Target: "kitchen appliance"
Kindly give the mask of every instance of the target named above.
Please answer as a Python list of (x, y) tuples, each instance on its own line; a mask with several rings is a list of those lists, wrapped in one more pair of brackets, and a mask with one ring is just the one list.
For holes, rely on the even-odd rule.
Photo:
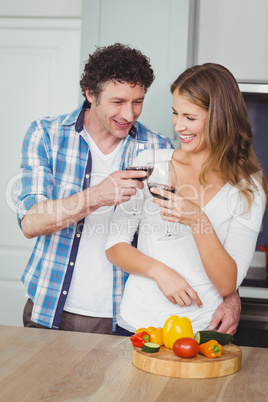
[[(254, 135), (253, 146), (259, 160), (262, 166), (265, 175), (268, 179), (268, 156), (267, 158), (268, 151), (268, 82), (252, 81), (239, 81), (238, 84), (244, 98), (247, 108), (249, 117)], [(266, 211), (263, 221), (262, 227), (257, 242), (257, 246), (264, 246), (268, 245), (268, 212)]]
[(266, 257), (265, 261), (266, 259), (266, 271), (268, 275), (268, 245), (265, 246), (259, 246), (258, 249), (265, 252)]
[[(262, 226), (257, 243), (257, 249), (262, 251), (265, 255), (261, 265), (256, 264), (254, 259), (246, 277), (239, 289), (242, 307), (239, 326), (234, 337), (234, 343), (243, 346), (249, 346), (268, 347), (268, 270), (267, 266), (268, 250), (268, 212), (266, 211), (264, 217)], [(240, 81), (238, 83), (246, 104), (254, 136), (253, 146), (267, 178), (268, 175), (268, 82), (252, 81)], [(256, 251), (255, 255), (261, 252)]]
[(241, 300), (241, 312), (239, 325), (236, 333), (234, 337), (234, 343), (241, 346), (245, 346), (268, 347), (268, 277), (266, 267), (250, 267), (246, 276), (239, 289), (239, 293)]

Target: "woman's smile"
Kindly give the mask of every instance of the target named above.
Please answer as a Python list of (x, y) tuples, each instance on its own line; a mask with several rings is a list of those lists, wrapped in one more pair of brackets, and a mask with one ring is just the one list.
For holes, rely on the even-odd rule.
[(181, 142), (186, 143), (188, 143), (192, 141), (196, 136), (197, 135), (189, 134), (191, 135), (187, 134), (183, 134), (179, 133), (180, 138)]
[(199, 106), (194, 104), (181, 95), (177, 92), (173, 92), (173, 115), (172, 122), (174, 126), (175, 131), (179, 134), (181, 142), (181, 148), (187, 152), (198, 152), (203, 151), (208, 148), (206, 141), (205, 134), (205, 129), (207, 118), (208, 111), (203, 108)]

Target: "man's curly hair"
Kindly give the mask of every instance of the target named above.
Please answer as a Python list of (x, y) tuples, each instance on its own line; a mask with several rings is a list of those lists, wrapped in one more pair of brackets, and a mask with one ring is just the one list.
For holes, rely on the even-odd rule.
[(82, 94), (86, 97), (85, 92), (86, 89), (98, 99), (103, 87), (103, 84), (109, 81), (114, 80), (121, 82), (126, 82), (134, 85), (139, 84), (145, 88), (145, 93), (154, 80), (154, 73), (151, 67), (149, 58), (142, 54), (139, 50), (130, 48), (129, 46), (118, 43), (114, 43), (116, 44), (105, 47), (98, 47), (96, 51), (91, 55), (90, 55), (81, 78), (80, 85), (82, 90)]

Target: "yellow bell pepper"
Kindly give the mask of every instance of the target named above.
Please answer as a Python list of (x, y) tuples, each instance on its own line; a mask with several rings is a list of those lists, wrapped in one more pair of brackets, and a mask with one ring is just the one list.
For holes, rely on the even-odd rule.
[(142, 331), (146, 331), (150, 336), (150, 342), (155, 343), (161, 345), (159, 346), (163, 345), (163, 330), (161, 327), (157, 328), (150, 326), (152, 327), (144, 328), (140, 328), (135, 332), (136, 334), (142, 332)]
[(186, 317), (182, 317), (180, 318), (176, 315), (172, 315), (174, 316), (169, 317), (166, 321), (163, 328), (163, 342), (166, 347), (172, 349), (175, 341), (180, 338), (187, 337), (194, 338), (194, 336), (192, 326), (190, 319)]

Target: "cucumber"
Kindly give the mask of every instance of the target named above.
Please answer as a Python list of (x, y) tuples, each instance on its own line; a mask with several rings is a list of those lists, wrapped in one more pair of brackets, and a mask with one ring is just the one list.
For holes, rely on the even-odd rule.
[(155, 353), (159, 351), (160, 349), (160, 345), (155, 343), (150, 342), (146, 342), (146, 344), (145, 342), (142, 348), (142, 351), (148, 353)]
[(198, 331), (195, 335), (195, 340), (200, 344), (206, 343), (207, 342), (213, 339), (214, 340), (218, 341), (219, 344), (223, 346), (231, 342), (232, 342), (233, 338), (232, 335), (214, 331), (204, 330), (206, 331)]

